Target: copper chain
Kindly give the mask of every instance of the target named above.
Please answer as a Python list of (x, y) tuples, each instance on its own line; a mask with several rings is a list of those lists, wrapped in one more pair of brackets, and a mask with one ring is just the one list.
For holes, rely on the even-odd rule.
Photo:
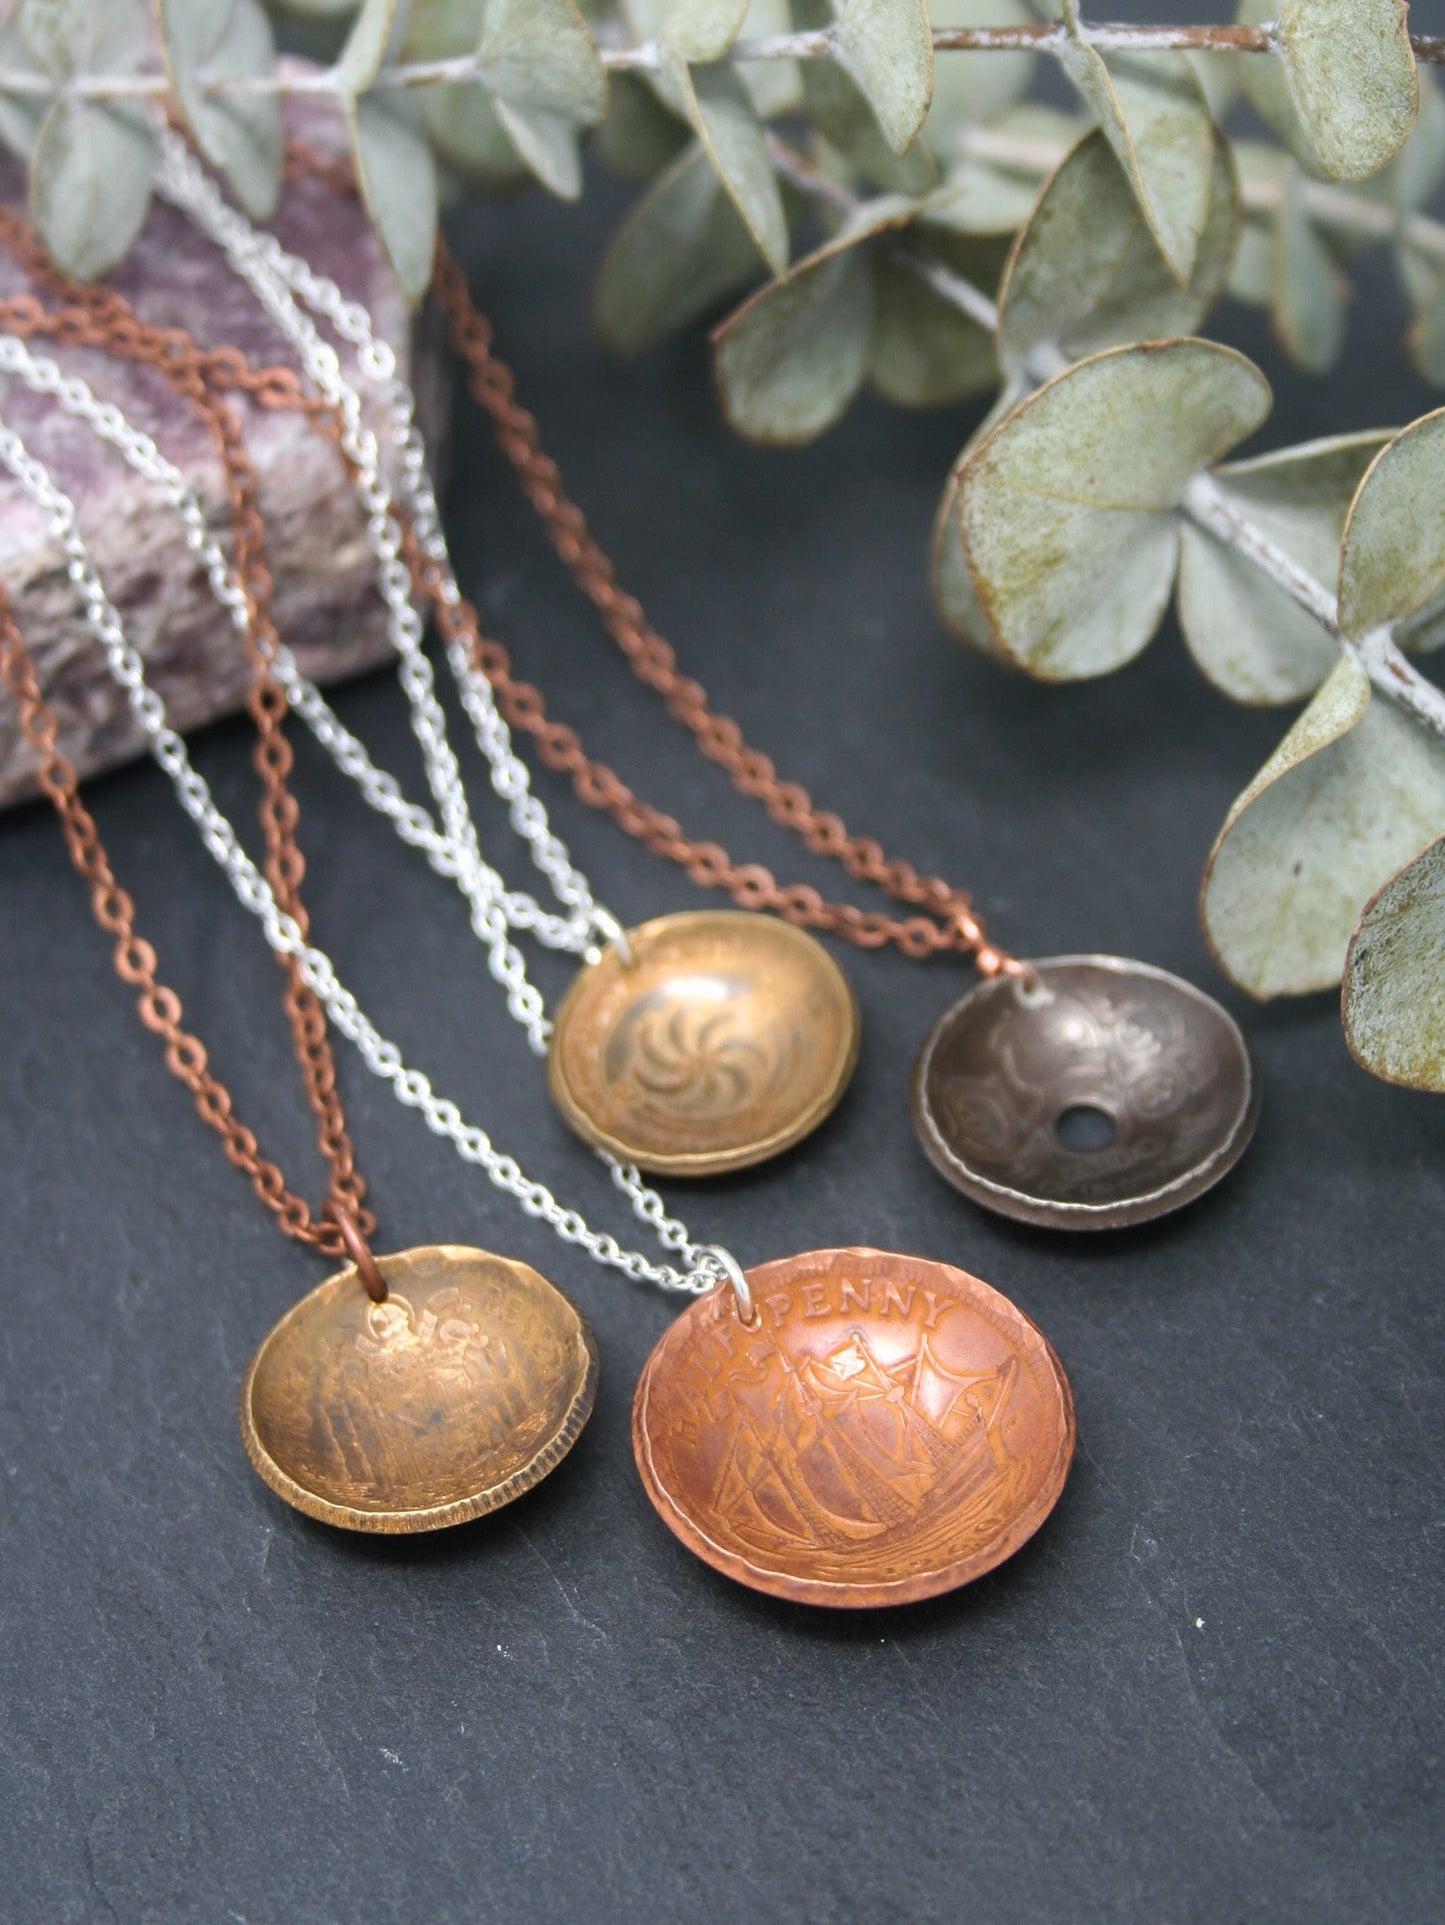
[[(283, 730), (287, 701), (269, 666), (277, 640), (270, 613), (273, 584), (266, 561), (255, 469), (231, 411), (212, 392), (243, 358), (229, 348), (205, 354), (182, 329), (159, 329), (142, 322), (112, 289), (84, 287), (59, 274), (45, 258), (22, 219), (0, 208), (0, 241), (21, 256), (32, 275), (61, 293), (67, 305), (51, 314), (31, 295), (0, 301), (0, 328), (27, 337), (37, 334), (74, 345), (99, 348), (157, 369), (209, 425), (225, 468), (235, 539), (236, 566), (248, 603), (247, 650), (253, 673), (247, 704), (258, 733), (253, 759), (262, 783), (261, 819), (266, 848), (265, 871), (278, 903), (305, 934), (309, 925), (300, 892), (306, 866), (296, 839), (299, 809), (288, 783), (294, 757)], [(143, 981), (142, 1018), (167, 1036), (167, 1064), (191, 1089), (203, 1119), (221, 1133), (228, 1157), (252, 1177), (253, 1186), (287, 1233), (337, 1258), (354, 1255), (338, 1219), (345, 1216), (364, 1239), (375, 1229), (343, 1113), (324, 1013), (293, 959), (286, 958), (284, 1002), (329, 1178), (327, 1201), (320, 1216), (286, 1187), (277, 1167), (260, 1156), (253, 1133), (234, 1121), (229, 1094), (207, 1070), (203, 1046), (178, 1027), (181, 1010), (174, 992), (154, 984), (154, 950), (133, 936), (130, 899), (116, 889), (94, 827), (75, 790), (73, 769), (55, 751), (54, 723), (30, 671), (21, 703), (22, 721), (43, 762), (42, 784), (59, 810), (75, 864), (90, 881), (97, 918), (117, 936), (117, 967), (127, 981)], [(29, 666), (13, 617), (6, 646), (9, 661)], [(149, 960), (149, 978), (126, 974), (142, 951)]]
[[(546, 766), (568, 776), (582, 801), (604, 812), (653, 853), (680, 865), (699, 886), (725, 889), (742, 908), (770, 911), (796, 924), (831, 932), (867, 950), (893, 944), (913, 958), (944, 952), (971, 953), (981, 974), (1027, 973), (1025, 965), (990, 941), (967, 893), (887, 855), (877, 840), (852, 835), (839, 815), (818, 808), (802, 785), (781, 779), (771, 759), (748, 745), (737, 722), (712, 710), (704, 687), (679, 671), (673, 649), (651, 626), (640, 603), (618, 585), (613, 564), (592, 535), (582, 512), (565, 492), (559, 470), (542, 448), (536, 420), (516, 401), (514, 376), (494, 352), (491, 325), (473, 303), (462, 271), (439, 239), (432, 290), (448, 318), (452, 343), (467, 368), (470, 391), (493, 420), (495, 436), (564, 565), (595, 608), (638, 679), (661, 695), (670, 714), (690, 732), (702, 754), (726, 771), (741, 793), (761, 802), (775, 821), (798, 834), (812, 853), (837, 860), (849, 875), (924, 913), (898, 918), (826, 899), (809, 884), (781, 884), (762, 863), (737, 863), (719, 843), (688, 839), (677, 821), (640, 799), (607, 764), (589, 757), (576, 730), (550, 720), (540, 690), (513, 675), (509, 656), (499, 643), (483, 637), (471, 603), (443, 603), (429, 567), (412, 547), (407, 551), (414, 577), (448, 640), (460, 635), (491, 684), (509, 726), (531, 735)], [(336, 192), (355, 192), (351, 169), (293, 143), (287, 154), (290, 174), (324, 180)]]

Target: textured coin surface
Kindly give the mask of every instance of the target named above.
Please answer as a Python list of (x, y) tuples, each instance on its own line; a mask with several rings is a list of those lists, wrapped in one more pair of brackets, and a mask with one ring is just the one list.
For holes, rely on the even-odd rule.
[(1177, 1209), (1215, 1184), (1234, 1165), (1253, 1135), (1259, 1107), (1259, 1079), (1242, 1031), (1220, 1004), (1176, 976), (1140, 962), (1105, 956), (1069, 956), (1032, 962), (1040, 988), (1031, 994), (1003, 975), (979, 984), (945, 1012), (926, 1041), (915, 1069), (913, 1108), (920, 1141), (938, 1170), (970, 1198), (1006, 1216), (1060, 1228), (1104, 1229), (1138, 1223)]
[(489, 1253), (457, 1246), (431, 1246), (377, 1259), (389, 1295), (374, 1303), (351, 1268), (332, 1276), (301, 1300), (274, 1326), (252, 1361), (242, 1389), (241, 1428), (250, 1461), (267, 1484), (296, 1509), (335, 1526), (371, 1532), (416, 1532), (461, 1523), (504, 1505), (540, 1481), (566, 1454), (588, 1419), (596, 1392), (597, 1356), (590, 1329), (572, 1304), (535, 1270)]
[(550, 1090), (566, 1121), (585, 1140), (653, 1173), (705, 1176), (747, 1167), (793, 1146), (826, 1118), (843, 1093), (857, 1060), (859, 1013), (847, 977), (817, 941), (786, 923), (742, 912), (708, 911), (674, 914), (629, 930), (630, 962), (614, 947), (580, 972), (557, 1011), (548, 1064)]
[(647, 1493), (670, 1529), (705, 1562), (747, 1586), (791, 1600), (851, 1609), (907, 1602), (949, 1591), (995, 1568), (1033, 1535), (1053, 1507), (1067, 1476), (1076, 1437), (1072, 1396), (1060, 1362), (1038, 1328), (1004, 1296), (963, 1270), (929, 1260), (865, 1249), (836, 1249), (771, 1262), (748, 1272), (755, 1318), (744, 1326), (727, 1285), (696, 1302), (664, 1335), (646, 1364), (634, 1401), (633, 1447)]

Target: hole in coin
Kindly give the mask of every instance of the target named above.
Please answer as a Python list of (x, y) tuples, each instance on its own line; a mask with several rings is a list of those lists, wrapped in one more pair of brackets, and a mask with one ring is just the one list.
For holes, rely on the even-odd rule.
[(1069, 1105), (1057, 1118), (1054, 1126), (1057, 1137), (1066, 1148), (1080, 1152), (1096, 1151), (1108, 1147), (1118, 1134), (1116, 1120), (1101, 1108), (1088, 1104)]

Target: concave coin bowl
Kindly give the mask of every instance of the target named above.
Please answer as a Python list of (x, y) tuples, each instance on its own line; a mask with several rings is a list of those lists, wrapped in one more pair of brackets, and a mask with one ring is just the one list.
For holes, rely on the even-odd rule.
[(1236, 1162), (1253, 1132), (1259, 1108), (1259, 1081), (1243, 1034), (1224, 1008), (1188, 983), (1150, 965), (1105, 956), (1068, 956), (1033, 962), (1037, 990), (1004, 975), (979, 984), (944, 1014), (924, 1045), (914, 1073), (914, 1112), (920, 1140), (938, 1171), (972, 1200), (1017, 1220), (1070, 1229), (1105, 1229), (1140, 1223), (1178, 1208), (1213, 1186)]

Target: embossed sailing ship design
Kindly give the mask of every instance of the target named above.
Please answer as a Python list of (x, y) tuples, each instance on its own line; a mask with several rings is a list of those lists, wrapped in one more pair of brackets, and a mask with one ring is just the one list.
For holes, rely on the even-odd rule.
[(713, 1503), (739, 1540), (772, 1550), (781, 1542), (840, 1550), (861, 1549), (904, 1526), (913, 1534), (937, 1518), (940, 1530), (956, 1534), (973, 1511), (980, 1525), (990, 1520), (1020, 1473), (999, 1436), (1000, 1418), (1020, 1368), (1014, 1356), (986, 1372), (957, 1373), (944, 1366), (925, 1331), (914, 1354), (889, 1366), (879, 1362), (863, 1334), (856, 1332), (825, 1357), (795, 1363), (783, 1356), (788, 1372), (784, 1396), (771, 1395), (772, 1373), (760, 1373), (755, 1383), (735, 1378), (731, 1385), (736, 1416), (715, 1484)]

